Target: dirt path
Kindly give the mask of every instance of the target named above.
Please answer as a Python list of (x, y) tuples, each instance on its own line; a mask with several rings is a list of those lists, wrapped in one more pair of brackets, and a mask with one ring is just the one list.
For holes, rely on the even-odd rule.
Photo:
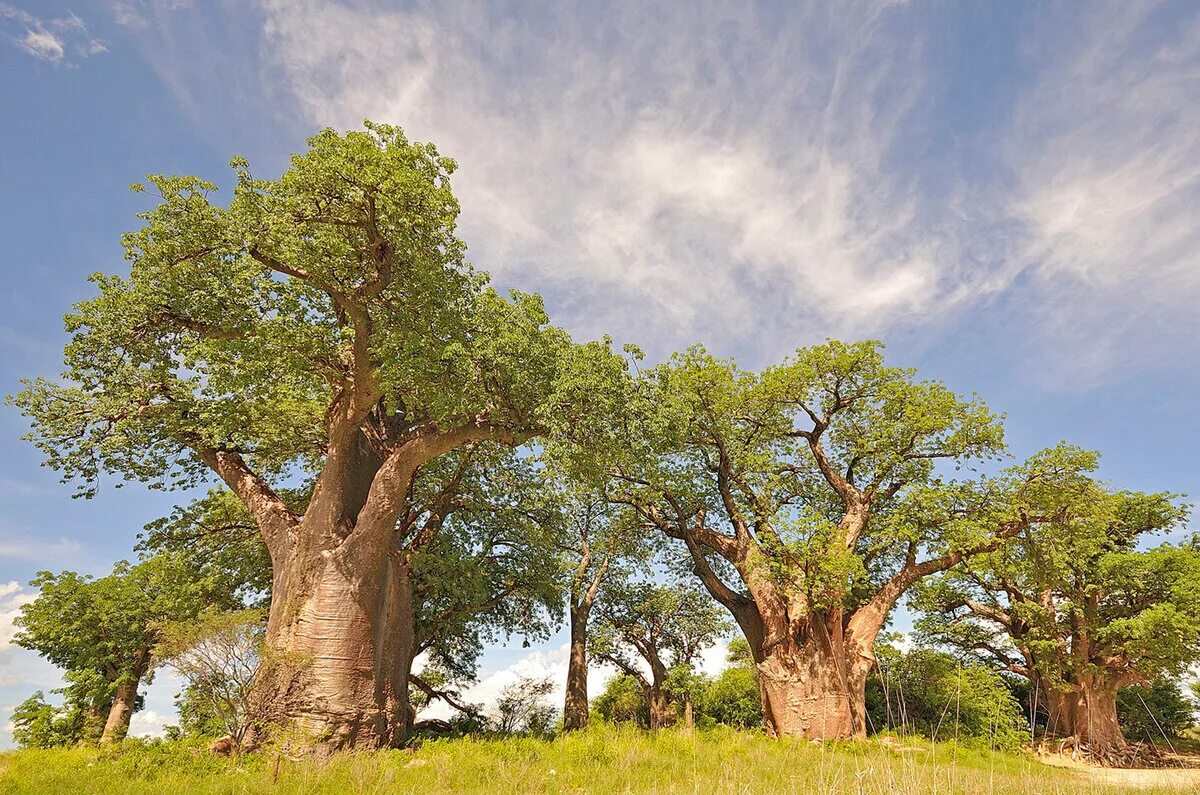
[[(1041, 755), (1041, 761), (1049, 765), (1077, 770), (1106, 785), (1132, 789), (1158, 789), (1186, 793), (1200, 793), (1200, 767), (1184, 767), (1149, 769), (1104, 768), (1091, 765), (1066, 755)], [(1189, 758), (1188, 762), (1200, 761)]]

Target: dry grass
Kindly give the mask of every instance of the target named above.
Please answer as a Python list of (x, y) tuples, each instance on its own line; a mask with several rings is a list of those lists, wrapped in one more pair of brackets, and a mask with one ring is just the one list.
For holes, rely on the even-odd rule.
[(273, 757), (263, 754), (236, 763), (207, 756), (202, 748), (177, 743), (129, 744), (116, 753), (84, 749), (10, 752), (0, 755), (0, 793), (228, 793), (418, 793), (441, 792), (490, 793), (849, 793), (985, 793), (1091, 795), (1126, 792), (1197, 792), (1196, 779), (1177, 775), (1182, 771), (1149, 772), (1128, 782), (1097, 776), (1092, 771), (1049, 766), (1030, 755), (1010, 755), (918, 740), (818, 744), (770, 740), (756, 733), (726, 730), (691, 733), (670, 731), (652, 734), (628, 728), (597, 727), (587, 732), (550, 741), (527, 739), (433, 741), (416, 750), (340, 755), (328, 761), (281, 762), (276, 781), (272, 781)]

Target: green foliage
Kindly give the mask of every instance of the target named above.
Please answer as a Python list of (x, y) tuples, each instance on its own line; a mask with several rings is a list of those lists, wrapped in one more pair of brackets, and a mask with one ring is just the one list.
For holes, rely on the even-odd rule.
[(731, 628), (720, 607), (706, 595), (689, 586), (634, 582), (610, 582), (603, 587), (595, 612), (595, 619), (588, 638), (590, 654), (597, 659), (609, 662), (625, 673), (639, 679), (644, 678), (636, 658), (641, 658), (650, 668), (651, 678), (645, 685), (666, 686), (669, 672), (674, 672), (674, 681), (682, 691), (695, 689), (691, 667), (699, 653), (729, 632)]
[(352, 394), (380, 408), (378, 434), (430, 424), (445, 430), (481, 419), (519, 436), (548, 430), (566, 432), (592, 428), (596, 450), (604, 448), (607, 409), (618, 410), (627, 363), (605, 341), (577, 346), (547, 319), (540, 297), (516, 292), (504, 300), (464, 259), (465, 245), (455, 236), (459, 208), (448, 181), (456, 165), (430, 144), (412, 143), (398, 127), (367, 122), (363, 131), (322, 130), (278, 179), (258, 179), (240, 157), (232, 162), (237, 184), (227, 205), (214, 202), (215, 184), (195, 177), (150, 176), (147, 189), (159, 202), (139, 216), (143, 227), (123, 237), (129, 276), (95, 275), (98, 296), (79, 303), (65, 321), (71, 339), (64, 352), (66, 368), (60, 383), (37, 378), (11, 399), (34, 424), (28, 438), (44, 451), (47, 463), (92, 495), (102, 470), (157, 487), (188, 485), (208, 476), (216, 453), (236, 454), (263, 479), (322, 469), (328, 441), (330, 406)]
[(51, 748), (75, 745), (82, 739), (84, 714), (77, 704), (68, 703), (58, 706), (47, 703), (42, 692), (38, 691), (13, 709), (11, 718), (13, 739), (17, 745), (26, 748)]
[[(204, 577), (223, 582), (221, 586), (247, 607), (265, 607), (269, 599), (271, 583), (271, 563), (268, 551), (258, 527), (250, 513), (231, 491), (213, 488), (203, 497), (176, 509), (170, 515), (149, 523), (139, 538), (137, 549), (146, 554), (169, 552), (182, 556)], [(298, 514), (303, 512), (308, 496), (306, 490), (285, 490), (281, 495)]]
[(1160, 744), (1168, 738), (1178, 738), (1188, 729), (1195, 725), (1195, 706), (1172, 680), (1160, 677), (1145, 685), (1134, 685), (1123, 688), (1118, 694), (1117, 701), (1118, 717), (1123, 730), (1129, 739)]
[(1038, 517), (1023, 534), (995, 552), (975, 557), (920, 589), (914, 604), (925, 613), (917, 626), (923, 636), (1041, 682), (1042, 686), (1068, 688), (1093, 680), (1106, 687), (1119, 687), (1164, 676), (1177, 676), (1200, 657), (1200, 548), (1194, 540), (1145, 549), (1144, 538), (1179, 527), (1188, 514), (1175, 495), (1117, 491), (1095, 477), (1098, 454), (1062, 444), (1037, 454), (1013, 473), (1025, 485), (1010, 492), (1007, 509)]
[(20, 628), (13, 642), (35, 651), (65, 670), (76, 686), (88, 692), (81, 700), (97, 704), (111, 703), (113, 690), (120, 681), (140, 680), (153, 670), (152, 650), (158, 641), (162, 622), (191, 620), (209, 606), (232, 606), (234, 598), (227, 589), (227, 580), (196, 570), (187, 558), (164, 552), (132, 565), (123, 561), (114, 566), (112, 573), (99, 579), (68, 572), (40, 572), (30, 584), (40, 592), (38, 598), (24, 606), (15, 623)]
[(479, 444), (448, 454), (422, 467), (409, 494), (410, 509), (402, 529), (412, 548), (413, 582), (417, 640), (421, 650), (429, 653), (432, 663), (459, 681), (474, 676), (476, 658), (485, 643), (518, 634), (527, 642), (549, 636), (563, 613), (559, 551), (563, 529), (558, 524), (558, 506), (549, 501), (537, 461), (498, 444)]
[(592, 701), (592, 709), (605, 721), (612, 723), (633, 723), (644, 728), (649, 726), (649, 705), (645, 689), (637, 679), (627, 674), (619, 674), (608, 681), (603, 692)]
[(709, 717), (713, 722), (735, 728), (750, 729), (761, 727), (763, 723), (761, 700), (757, 677), (753, 668), (743, 665), (732, 665), (711, 680), (698, 702), (700, 717), (697, 722)]
[(946, 652), (917, 647), (905, 653), (883, 643), (877, 650), (877, 668), (867, 683), (869, 726), (876, 731), (893, 730), (918, 733), (938, 739), (971, 739), (992, 748), (1015, 751), (1029, 738), (1029, 728), (1021, 706), (999, 674), (984, 665), (962, 662)]
[(1004, 448), (1001, 421), (976, 397), (960, 397), (939, 382), (918, 380), (914, 371), (885, 365), (880, 343), (828, 343), (798, 350), (789, 360), (755, 374), (696, 347), (647, 372), (640, 386), (637, 427), (630, 433), (629, 453), (615, 464), (614, 498), (637, 507), (645, 524), (686, 542), (689, 553), (680, 568), (695, 568), (713, 593), (750, 595), (748, 581), (764, 574), (803, 613), (841, 608), (852, 611), (864, 605), (918, 553), (934, 556), (971, 548), (991, 538), (997, 527), (980, 515), (986, 484), (946, 481), (937, 470), (939, 461), (962, 466), (997, 456)]

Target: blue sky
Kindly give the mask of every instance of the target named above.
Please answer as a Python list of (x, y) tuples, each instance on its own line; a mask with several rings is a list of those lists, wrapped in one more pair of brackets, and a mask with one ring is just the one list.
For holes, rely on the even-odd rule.
[[(642, 345), (654, 359), (698, 341), (753, 368), (827, 336), (884, 338), (891, 357), (1004, 410), (1013, 454), (1020, 457), (1063, 439), (1103, 451), (1104, 474), (1122, 487), (1200, 494), (1198, 390), (1200, 374), (1200, 11), (1194, 3), (1073, 4), (904, 2), (790, 3), (399, 3), (303, 0), (10, 0), (0, 3), (0, 274), (0, 385), (13, 392), (19, 378), (58, 373), (63, 313), (88, 294), (87, 273), (123, 270), (118, 240), (145, 201), (125, 189), (148, 172), (197, 174), (228, 185), (230, 155), (245, 154), (260, 174), (276, 173), (309, 133), (322, 126), (351, 127), (366, 118), (397, 123), (458, 159), (463, 234), (475, 265), (491, 271), (498, 284), (542, 291), (557, 320), (581, 338), (607, 333)], [(7, 408), (0, 420), (0, 720), (32, 690), (57, 684), (54, 670), (10, 645), (11, 622), (35, 570), (66, 568), (98, 573), (129, 553), (140, 527), (186, 497), (109, 484), (94, 501), (76, 502), (24, 441), (22, 418)], [(484, 700), (517, 671), (558, 674), (564, 664), (560, 638), (540, 647), (491, 650), (476, 698)], [(169, 718), (171, 681), (156, 684), (134, 729), (148, 732)]]

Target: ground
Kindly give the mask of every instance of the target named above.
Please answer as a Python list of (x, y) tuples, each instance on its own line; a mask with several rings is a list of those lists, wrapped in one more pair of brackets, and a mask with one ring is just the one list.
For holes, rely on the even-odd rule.
[(416, 793), (439, 792), (496, 793), (816, 793), (958, 793), (1104, 795), (1127, 792), (1200, 792), (1200, 770), (1103, 771), (1046, 764), (1029, 754), (1010, 754), (916, 740), (873, 740), (858, 744), (775, 741), (756, 733), (728, 730), (695, 732), (667, 731), (654, 734), (623, 728), (601, 727), (554, 741), (527, 739), (429, 741), (416, 750), (338, 756), (329, 762), (290, 762), (267, 753), (236, 762), (210, 757), (201, 746), (176, 743), (131, 743), (118, 753), (83, 749), (0, 753), (0, 793), (202, 793)]

